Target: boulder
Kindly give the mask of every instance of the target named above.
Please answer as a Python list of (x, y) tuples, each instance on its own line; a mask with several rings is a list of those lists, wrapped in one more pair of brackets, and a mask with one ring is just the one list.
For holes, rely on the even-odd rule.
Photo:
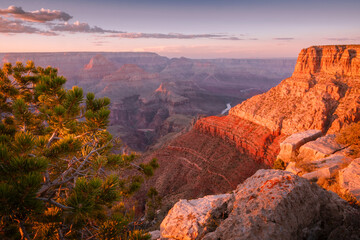
[(226, 211), (228, 202), (232, 198), (233, 194), (223, 194), (221, 195), (214, 195), (206, 196), (203, 198), (192, 200), (181, 200), (177, 203), (174, 206), (169, 212), (161, 224), (160, 228), (162, 238), (168, 238), (188, 240), (195, 239), (201, 239), (208, 231), (212, 229), (218, 218), (221, 218), (223, 213)]
[(358, 201), (360, 201), (360, 158), (357, 158), (352, 161), (350, 165), (339, 172), (339, 183), (341, 188), (344, 193), (349, 193), (353, 195), (357, 200)]
[(299, 153), (298, 158), (303, 159), (307, 161), (310, 161), (324, 158), (342, 149), (344, 146), (336, 142), (336, 135), (334, 134), (330, 134), (319, 138), (314, 141), (307, 142), (306, 144), (302, 145), (299, 149)]
[(301, 172), (301, 169), (296, 167), (295, 165), (297, 164), (294, 162), (289, 162), (289, 163), (286, 168), (285, 171), (291, 172), (292, 173), (296, 175)]
[(156, 230), (148, 233), (151, 235), (151, 240), (156, 240), (160, 239), (160, 235), (161, 237), (160, 232), (159, 230)]
[(314, 165), (315, 168), (324, 168), (329, 167), (327, 168), (332, 168), (336, 167), (340, 169), (343, 168), (343, 165), (348, 163), (352, 161), (352, 159), (351, 158), (344, 155), (338, 154), (333, 154), (327, 157), (310, 162)]
[[(326, 239), (330, 236), (334, 239), (340, 236), (351, 236), (353, 240), (360, 236), (355, 222), (359, 220), (352, 221), (346, 226), (348, 216), (357, 216), (356, 211), (334, 193), (329, 192), (310, 182), (305, 179), (286, 171), (272, 170), (258, 170), (254, 175), (238, 186), (232, 195), (220, 195), (219, 198), (212, 196), (190, 201), (182, 200), (173, 207), (164, 221), (161, 225), (161, 237), (173, 239), (204, 239), (208, 240), (219, 239), (233, 240), (254, 239)], [(220, 204), (213, 205), (218, 215), (222, 215), (212, 226), (207, 228), (209, 222), (207, 217), (211, 211), (210, 203), (219, 200)]]
[(334, 176), (338, 171), (344, 167), (344, 165), (349, 163), (352, 159), (343, 155), (339, 154), (333, 154), (328, 157), (320, 159), (313, 161), (307, 161), (309, 165), (310, 163), (314, 169), (314, 170), (308, 173), (303, 174), (302, 177), (308, 179), (308, 180), (317, 179), (321, 177), (328, 178), (330, 178)]
[(288, 162), (295, 157), (296, 157), (296, 150), (298, 150), (301, 146), (310, 141), (312, 141), (322, 136), (322, 132), (319, 130), (312, 129), (314, 130), (310, 130), (293, 134), (284, 140), (280, 145), (280, 150), (279, 154), (277, 158), (281, 159), (285, 162)]
[[(328, 178), (330, 178), (332, 170), (330, 168), (326, 167), (327, 168), (323, 168), (307, 173), (303, 174), (302, 177), (309, 180), (317, 179), (321, 177)], [(338, 168), (334, 169), (335, 170)]]

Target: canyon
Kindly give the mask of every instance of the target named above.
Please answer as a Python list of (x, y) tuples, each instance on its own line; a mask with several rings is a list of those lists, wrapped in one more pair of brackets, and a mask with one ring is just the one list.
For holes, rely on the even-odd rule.
[[(120, 136), (129, 148), (144, 152), (134, 164), (144, 163), (156, 158), (160, 164), (153, 177), (147, 179), (130, 201), (135, 202), (141, 215), (145, 212), (146, 194), (150, 188), (155, 187), (162, 203), (149, 226), (161, 223), (161, 228), (154, 239), (239, 239), (240, 235), (247, 239), (252, 237), (275, 238), (280, 234), (282, 239), (303, 238), (317, 239), (321, 238), (336, 239), (344, 235), (351, 239), (357, 239), (360, 222), (354, 221), (360, 214), (338, 196), (352, 196), (358, 201), (360, 176), (359, 158), (355, 160), (348, 156), (349, 147), (336, 143), (336, 136), (341, 130), (360, 120), (360, 45), (337, 45), (333, 46), (313, 46), (302, 50), (296, 62), (290, 59), (249, 60), (243, 59), (220, 59), (198, 60), (184, 58), (170, 59), (151, 53), (56, 53), (56, 58), (69, 57), (66, 64), (58, 66), (60, 73), (67, 77), (69, 86), (76, 84), (101, 97), (110, 97), (112, 110), (110, 131), (115, 135)], [(310, 182), (315, 182), (324, 187), (334, 179), (336, 175), (340, 192), (331, 193)], [(27, 55), (2, 54), (3, 62), (26, 59)], [(282, 161), (287, 171), (267, 170), (274, 166), (276, 161)], [(39, 62), (52, 59), (50, 55), (38, 54)], [(305, 211), (315, 206), (314, 211)]]
[(142, 161), (148, 161), (155, 156), (159, 160), (160, 167), (145, 189), (151, 185), (156, 187), (163, 198), (164, 204), (174, 205), (176, 199), (188, 199), (200, 197), (210, 194), (220, 194), (234, 189), (234, 187), (255, 173), (258, 168), (268, 168), (272, 167), (280, 151), (280, 144), (290, 135), (312, 129), (317, 130), (321, 135), (326, 134), (336, 133), (351, 123), (359, 121), (360, 113), (360, 83), (359, 68), (360, 64), (359, 45), (349, 46), (316, 46), (305, 49), (300, 52), (293, 75), (265, 93), (254, 96), (230, 109), (229, 114), (225, 116), (211, 116), (198, 119), (191, 130), (170, 141), (161, 148), (143, 155)]
[(82, 87), (85, 92), (94, 92), (97, 97), (109, 97), (111, 101), (111, 121), (109, 130), (113, 135), (121, 137), (124, 143), (129, 150), (142, 152), (152, 146), (166, 141), (179, 132), (190, 126), (193, 121), (199, 116), (219, 115), (229, 103), (233, 106), (256, 94), (261, 93), (276, 85), (282, 78), (290, 76), (295, 64), (295, 59), (200, 59), (177, 58), (170, 59), (154, 53), (140, 52), (68, 52), (66, 53), (0, 53), (0, 58), (3, 63), (20, 61), (24, 63), (28, 60), (33, 60), (36, 65), (44, 67), (49, 65), (57, 68), (60, 74), (67, 78), (66, 88), (71, 88), (74, 84)]

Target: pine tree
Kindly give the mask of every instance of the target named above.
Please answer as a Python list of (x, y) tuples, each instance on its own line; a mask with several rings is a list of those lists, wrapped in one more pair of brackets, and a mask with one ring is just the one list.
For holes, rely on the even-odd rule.
[(112, 148), (120, 143), (105, 130), (109, 122), (109, 108), (110, 100), (106, 98), (96, 99), (93, 93), (88, 93), (84, 99), (82, 88), (74, 86), (70, 91), (64, 88), (66, 78), (57, 75), (57, 69), (36, 67), (30, 60), (25, 67), (20, 61), (13, 66), (7, 62), (0, 71), (0, 238), (7, 239), (148, 239), (149, 235), (137, 230), (131, 231), (130, 226), (132, 213), (124, 207), (123, 200), (139, 188), (144, 176), (152, 174), (157, 165), (156, 160), (136, 167), (142, 174), (124, 178), (119, 174), (120, 170), (127, 171), (130, 167), (135, 166), (132, 162), (137, 156), (113, 154)]

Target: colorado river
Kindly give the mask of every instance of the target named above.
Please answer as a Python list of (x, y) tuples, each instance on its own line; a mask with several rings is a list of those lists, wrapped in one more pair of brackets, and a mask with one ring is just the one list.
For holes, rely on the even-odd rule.
[(226, 109), (224, 109), (221, 113), (222, 115), (229, 111), (231, 108), (231, 107), (230, 103), (227, 103), (226, 106), (227, 106)]

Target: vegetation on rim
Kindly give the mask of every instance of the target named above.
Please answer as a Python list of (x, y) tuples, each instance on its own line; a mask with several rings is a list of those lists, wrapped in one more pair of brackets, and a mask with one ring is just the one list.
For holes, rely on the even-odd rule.
[[(65, 78), (57, 75), (57, 69), (36, 67), (30, 60), (26, 66), (19, 62), (14, 66), (7, 62), (0, 71), (0, 230), (0, 239), (84, 239), (149, 239), (149, 235), (130, 228), (133, 214), (124, 208), (123, 200), (139, 188), (144, 176), (150, 176), (158, 165), (155, 158), (150, 163), (137, 166), (132, 163), (136, 156), (115, 154), (110, 150), (119, 145), (119, 140), (113, 138), (106, 130), (110, 113), (109, 106), (110, 102), (108, 98), (96, 99), (93, 93), (88, 93), (84, 99), (82, 88), (74, 86), (71, 90), (64, 89)], [(134, 166), (140, 174), (125, 178), (118, 174), (120, 170), (126, 171)]]

